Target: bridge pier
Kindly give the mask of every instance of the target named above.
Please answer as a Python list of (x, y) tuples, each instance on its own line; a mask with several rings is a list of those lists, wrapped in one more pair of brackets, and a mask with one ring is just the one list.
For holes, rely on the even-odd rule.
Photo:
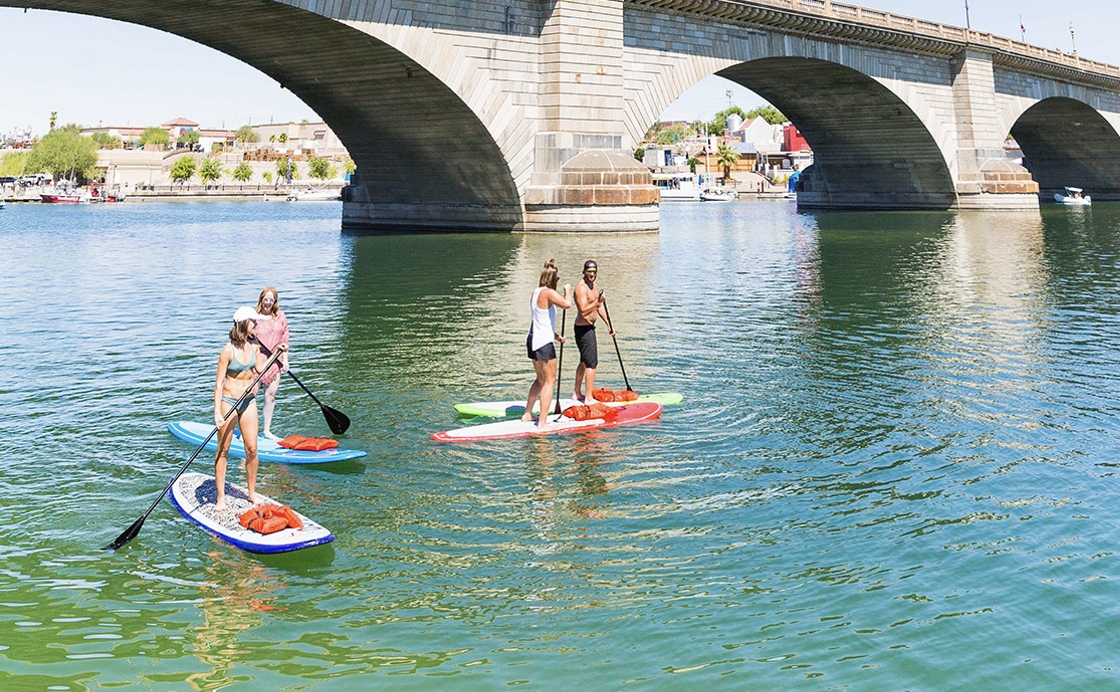
[(1037, 210), (1039, 206), (1039, 186), (1025, 168), (1007, 159), (1003, 149), (1003, 143), (1007, 134), (1000, 125), (997, 116), (995, 80), (991, 54), (967, 48), (953, 62), (952, 92), (954, 101), (957, 129), (957, 208), (964, 210)]

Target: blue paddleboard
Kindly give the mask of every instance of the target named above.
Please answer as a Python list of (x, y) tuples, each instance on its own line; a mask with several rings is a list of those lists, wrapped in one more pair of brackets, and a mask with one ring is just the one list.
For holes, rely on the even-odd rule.
[[(319, 464), (359, 458), (367, 455), (366, 451), (336, 448), (319, 451), (291, 450), (280, 446), (274, 441), (262, 436), (258, 438), (258, 456), (260, 460), (293, 464)], [(168, 425), (168, 430), (176, 437), (197, 446), (201, 444), (215, 427), (197, 422), (179, 421)], [(239, 431), (235, 431), (235, 435), (230, 445), (229, 456), (240, 458), (245, 458), (244, 445), (240, 437)], [(206, 450), (217, 451), (217, 435), (206, 444)]]
[[(303, 529), (287, 528), (271, 534), (264, 535), (241, 526), (237, 517), (252, 507), (245, 488), (226, 482), (226, 510), (218, 512), (215, 507), (217, 489), (214, 477), (201, 473), (189, 472), (181, 475), (171, 487), (169, 494), (172, 503), (184, 517), (205, 530), (238, 548), (255, 553), (278, 553), (292, 551), (328, 543), (334, 540), (334, 536), (329, 530), (296, 511), (303, 524)], [(260, 499), (265, 503), (282, 504), (261, 495)]]

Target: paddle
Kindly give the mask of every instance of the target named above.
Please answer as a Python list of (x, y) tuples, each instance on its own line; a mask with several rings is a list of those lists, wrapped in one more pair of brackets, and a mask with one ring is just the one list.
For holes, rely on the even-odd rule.
[(618, 358), (626, 386), (627, 390), (632, 391), (626, 375), (619, 348), (616, 337), (614, 333), (613, 324), (610, 317), (605, 297), (604, 295), (602, 298), (602, 304), (605, 312), (608, 325)]
[[(346, 415), (339, 411), (323, 404), (289, 369), (287, 373), (313, 400), (320, 408), (332, 432), (336, 434), (343, 434), (350, 427), (351, 421)], [(271, 355), (271, 351), (257, 340), (257, 343), (266, 356)]]
[[(561, 340), (558, 362), (556, 384), (555, 382), (556, 392), (556, 398), (555, 413), (561, 414), (560, 397), (561, 392), (560, 381), (560, 377), (562, 369), (562, 362), (564, 342)], [(562, 312), (562, 328), (560, 334), (562, 338), (565, 336), (566, 324), (566, 308)], [(543, 401), (542, 403), (542, 411), (543, 409)]]
[[(178, 479), (201, 452), (218, 431), (220, 426), (216, 426), (207, 437), (172, 478), (167, 485), (140, 518), (131, 525), (104, 549), (109, 550), (117, 550), (129, 542), (138, 535), (146, 519)], [(245, 390), (222, 420), (222, 426), (226, 423), (257, 385), (264, 373), (279, 356), (279, 351), (270, 357), (262, 370)]]

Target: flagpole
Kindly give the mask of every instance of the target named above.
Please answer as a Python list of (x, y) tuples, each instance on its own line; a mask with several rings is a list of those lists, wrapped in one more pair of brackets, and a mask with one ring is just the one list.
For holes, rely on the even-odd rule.
[(1021, 42), (1025, 43), (1025, 26), (1023, 22), (1021, 14), (1019, 16), (1020, 22), (1021, 38)]

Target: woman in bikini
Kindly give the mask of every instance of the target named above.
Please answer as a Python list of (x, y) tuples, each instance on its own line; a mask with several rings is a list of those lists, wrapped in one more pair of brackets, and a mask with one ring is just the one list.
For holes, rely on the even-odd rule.
[(564, 343), (564, 338), (555, 332), (556, 306), (567, 310), (571, 305), (572, 292), (570, 284), (565, 284), (563, 296), (555, 290), (559, 279), (558, 271), (554, 260), (550, 259), (545, 263), (540, 275), (539, 284), (531, 298), (531, 323), (526, 342), (528, 357), (532, 361), (536, 378), (529, 391), (523, 421), (530, 423), (535, 401), (540, 401), (540, 414), (537, 421), (537, 432), (543, 432), (549, 427), (547, 416), (551, 410), (552, 398), (557, 376), (556, 351), (552, 341), (558, 340)]
[[(229, 342), (223, 348), (219, 358), (214, 396), (214, 419), (218, 432), (218, 449), (215, 460), (215, 477), (217, 488), (216, 511), (225, 510), (225, 480), (228, 450), (233, 436), (235, 426), (239, 426), (245, 451), (248, 498), (255, 505), (259, 500), (255, 488), (258, 459), (257, 451), (258, 417), (255, 401), (256, 392), (251, 392), (237, 408), (236, 415), (226, 418), (267, 362), (257, 346), (249, 341), (254, 332), (255, 321), (261, 317), (253, 308), (244, 305), (234, 313), (234, 324), (229, 333)], [(286, 344), (276, 347), (281, 351), (286, 350)]]

